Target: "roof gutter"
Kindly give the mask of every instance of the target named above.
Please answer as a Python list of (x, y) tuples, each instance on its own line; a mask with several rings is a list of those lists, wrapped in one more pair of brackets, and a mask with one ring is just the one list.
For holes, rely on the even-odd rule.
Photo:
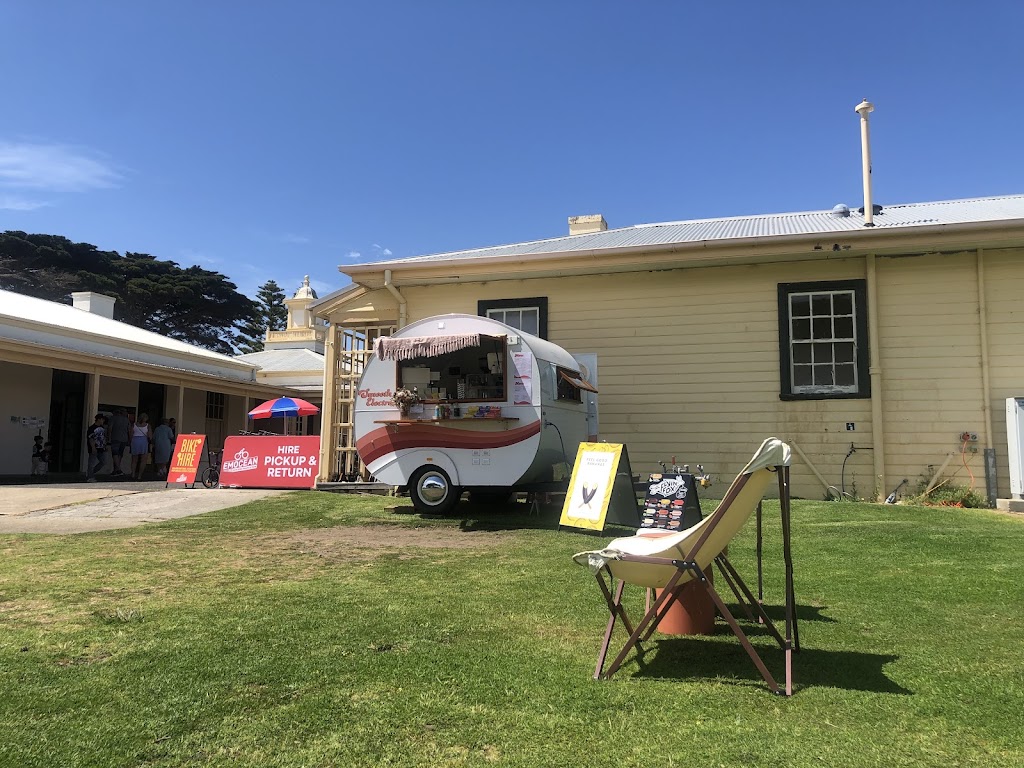
[(407, 323), (407, 301), (392, 281), (392, 269), (384, 269), (384, 286), (395, 298), (398, 303), (399, 309), (399, 314), (398, 329), (404, 327)]

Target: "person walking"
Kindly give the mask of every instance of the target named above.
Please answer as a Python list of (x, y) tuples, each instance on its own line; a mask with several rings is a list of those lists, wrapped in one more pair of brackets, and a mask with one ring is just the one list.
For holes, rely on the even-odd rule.
[(152, 434), (146, 413), (140, 413), (132, 429), (130, 449), (132, 460), (131, 474), (136, 481), (142, 481), (142, 476), (148, 462), (148, 457), (152, 444)]
[(87, 482), (96, 482), (96, 472), (105, 464), (107, 451), (106, 422), (106, 417), (101, 412), (95, 415), (94, 423), (87, 429), (87, 443), (89, 454), (87, 466)]
[(123, 459), (126, 448), (130, 441), (130, 423), (126, 408), (117, 408), (109, 424), (110, 434), (110, 445), (113, 463), (112, 477), (123, 476)]
[(160, 423), (153, 431), (153, 456), (159, 478), (165, 479), (173, 448), (174, 435), (167, 418), (162, 418)]

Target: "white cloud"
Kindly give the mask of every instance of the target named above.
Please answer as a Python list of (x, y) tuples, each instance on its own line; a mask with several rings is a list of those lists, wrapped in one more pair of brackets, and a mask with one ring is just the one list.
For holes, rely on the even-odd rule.
[(291, 233), (286, 233), (277, 238), (282, 242), (293, 244), (308, 244), (312, 241), (309, 237), (302, 235)]
[(361, 256), (361, 252), (353, 250), (345, 254), (345, 258), (352, 260), (358, 260)]
[(31, 211), (51, 205), (51, 203), (44, 201), (33, 200), (12, 196), (0, 196), (0, 210)]
[(75, 192), (117, 186), (122, 177), (96, 153), (60, 144), (53, 144), (0, 141), (0, 185), (12, 188)]
[(389, 257), (392, 255), (392, 251), (389, 249), (381, 246), (381, 245), (375, 243), (371, 246), (375, 253), (376, 256), (385, 257)]

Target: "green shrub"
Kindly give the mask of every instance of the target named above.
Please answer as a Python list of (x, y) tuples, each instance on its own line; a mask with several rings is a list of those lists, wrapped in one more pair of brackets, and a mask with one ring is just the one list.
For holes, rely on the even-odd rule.
[(943, 486), (935, 487), (930, 493), (920, 495), (911, 499), (912, 503), (929, 506), (945, 506), (969, 508), (988, 508), (989, 504), (985, 495), (975, 490), (959, 486)]

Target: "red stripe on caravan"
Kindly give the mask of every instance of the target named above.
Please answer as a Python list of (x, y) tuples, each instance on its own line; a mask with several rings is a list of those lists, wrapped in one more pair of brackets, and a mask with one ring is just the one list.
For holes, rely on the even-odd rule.
[(504, 447), (518, 443), (540, 433), (541, 425), (540, 420), (508, 431), (488, 432), (455, 429), (428, 424), (411, 424), (391, 425), (373, 430), (356, 442), (357, 451), (364, 464), (369, 464), (386, 454), (412, 448), (442, 448), (483, 449)]

